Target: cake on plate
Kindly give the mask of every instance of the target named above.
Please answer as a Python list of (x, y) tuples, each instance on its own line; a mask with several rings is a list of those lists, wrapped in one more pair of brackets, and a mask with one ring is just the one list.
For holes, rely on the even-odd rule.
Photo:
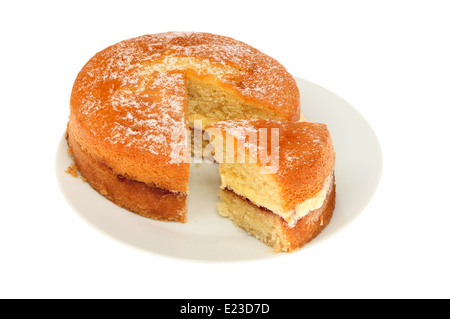
[(191, 148), (190, 136), (195, 128), (203, 133), (206, 126), (228, 119), (268, 119), (297, 122), (300, 117), (300, 106), (299, 91), (294, 79), (280, 63), (251, 46), (228, 37), (206, 33), (184, 32), (168, 32), (160, 34), (147, 35), (123, 41), (109, 47), (98, 53), (87, 62), (76, 78), (71, 95), (67, 140), (74, 160), (84, 179), (96, 190), (118, 205), (143, 216), (159, 220), (185, 222)]
[(335, 189), (334, 174), (335, 154), (330, 134), (326, 125), (317, 123), (264, 120), (231, 120), (218, 122), (206, 128), (214, 148), (214, 155), (219, 164), (219, 170), (221, 179), (220, 200), (218, 210), (220, 214), (229, 218), (236, 224), (277, 251), (294, 251), (300, 248), (317, 236), (328, 224), (332, 217), (335, 205)]

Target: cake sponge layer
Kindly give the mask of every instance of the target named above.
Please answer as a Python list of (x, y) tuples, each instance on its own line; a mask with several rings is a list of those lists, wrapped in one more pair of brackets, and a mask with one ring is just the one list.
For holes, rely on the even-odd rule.
[(279, 215), (292, 226), (302, 217), (311, 211), (321, 207), (332, 180), (334, 172), (335, 155), (330, 134), (326, 125), (322, 124), (305, 122), (297, 123), (283, 121), (263, 120), (231, 120), (216, 123), (206, 128), (215, 150), (214, 158), (220, 163), (221, 187), (231, 189), (237, 194), (248, 199), (257, 206), (263, 207)]
[(243, 119), (247, 118), (258, 119), (269, 119), (280, 120), (285, 119), (279, 114), (261, 107), (261, 105), (250, 102), (238, 96), (224, 86), (218, 84), (214, 77), (206, 76), (201, 77), (188, 74), (186, 81), (187, 83), (187, 95), (189, 107), (188, 122), (190, 128), (203, 129), (207, 126), (219, 121), (230, 119)]
[(290, 227), (284, 219), (269, 210), (256, 206), (245, 198), (240, 196), (228, 189), (220, 189), (220, 201), (218, 204), (218, 211), (222, 216), (230, 218), (235, 224), (274, 249), (274, 252), (292, 252), (299, 249), (316, 237), (329, 223), (332, 217), (335, 205), (335, 186), (333, 178), (325, 200), (320, 208), (310, 212), (305, 216), (297, 221), (294, 227)]
[(164, 221), (171, 221), (186, 222), (187, 202), (187, 194), (174, 192), (150, 186), (142, 182), (128, 179), (116, 173), (109, 167), (95, 159), (83, 150), (81, 146), (72, 135), (68, 134), (66, 136), (73, 159), (84, 179), (97, 191), (104, 196), (118, 205), (141, 216)]

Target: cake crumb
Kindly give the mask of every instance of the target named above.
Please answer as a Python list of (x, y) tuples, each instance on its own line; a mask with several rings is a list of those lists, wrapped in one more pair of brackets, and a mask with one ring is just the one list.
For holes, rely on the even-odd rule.
[(76, 164), (74, 163), (72, 163), (67, 169), (65, 172), (68, 174), (72, 175), (72, 176), (77, 178), (79, 176), (78, 173), (78, 168)]

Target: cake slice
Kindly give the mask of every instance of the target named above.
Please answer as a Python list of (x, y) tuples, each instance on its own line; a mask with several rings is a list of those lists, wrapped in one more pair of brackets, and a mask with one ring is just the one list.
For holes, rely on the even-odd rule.
[(229, 120), (215, 123), (207, 128), (214, 151), (214, 156), (219, 165), (221, 180), (220, 201), (218, 205), (219, 214), (230, 218), (236, 224), (277, 251), (295, 251), (318, 235), (330, 223), (335, 203), (335, 192), (334, 173), (335, 155), (330, 134), (326, 125), (317, 123), (264, 120)]

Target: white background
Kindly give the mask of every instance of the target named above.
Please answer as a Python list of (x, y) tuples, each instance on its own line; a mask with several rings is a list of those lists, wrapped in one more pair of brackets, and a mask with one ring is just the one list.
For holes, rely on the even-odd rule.
[[(0, 297), (13, 298), (341, 298), (450, 298), (450, 271), (449, 145), (450, 71), (450, 8), (447, 1), (168, 1), (2, 1), (0, 5), (0, 116), (1, 120)], [(205, 263), (166, 258), (130, 247), (104, 235), (84, 222), (71, 208), (62, 196), (55, 179), (55, 154), (68, 118), (71, 87), (78, 72), (92, 55), (110, 45), (127, 38), (170, 30), (203, 31), (230, 36), (248, 43), (280, 61), (292, 74), (324, 86), (350, 102), (369, 122), (377, 134), (383, 151), (383, 175), (377, 192), (363, 213), (349, 226), (327, 241), (289, 257), (234, 263)]]

